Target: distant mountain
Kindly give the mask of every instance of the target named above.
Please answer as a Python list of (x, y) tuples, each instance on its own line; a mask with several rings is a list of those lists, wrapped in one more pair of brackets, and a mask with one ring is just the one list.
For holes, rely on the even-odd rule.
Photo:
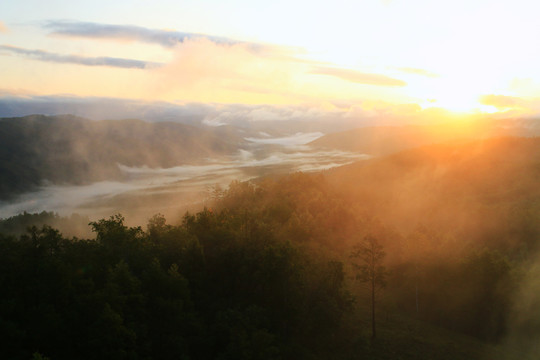
[(143, 166), (154, 167), (169, 167), (200, 162), (207, 158), (218, 158), (234, 154), (245, 141), (236, 130), (227, 127), (201, 128), (183, 124), (167, 122), (150, 123), (139, 120), (125, 120), (93, 121), (68, 115), (56, 116), (33, 115), (19, 118), (0, 118), (0, 198), (6, 199), (14, 194), (27, 191), (43, 183), (62, 184), (84, 184), (104, 180), (120, 179), (124, 176), (117, 164), (133, 167)]
[(511, 241), (515, 237), (533, 240), (540, 236), (540, 138), (505, 137), (472, 141), (459, 144), (433, 145), (405, 151), (388, 156), (355, 163), (330, 170), (326, 174), (330, 182), (334, 184), (353, 201), (369, 211), (373, 215), (402, 229), (409, 229), (419, 224), (428, 224), (443, 231), (480, 235), (491, 240)]
[(410, 125), (402, 126), (390, 126), (368, 127), (328, 134), (310, 143), (312, 147), (358, 152), (376, 156), (391, 154), (403, 150), (426, 145), (455, 141), (464, 141), (503, 136), (540, 136), (540, 121), (533, 119), (520, 119), (518, 120), (480, 121), (469, 123), (458, 122), (454, 123), (419, 126)]
[(311, 108), (303, 106), (286, 106), (229, 104), (189, 103), (185, 104), (100, 97), (44, 96), (0, 96), (0, 117), (18, 117), (30, 114), (73, 114), (89, 119), (97, 120), (106, 119), (117, 120), (135, 118), (150, 122), (168, 121), (197, 126), (207, 125), (211, 126), (228, 125), (238, 128), (246, 129), (252, 132), (261, 131), (278, 137), (299, 132), (330, 132), (341, 131), (358, 127), (362, 119), (344, 116), (345, 112), (321, 111), (315, 111)]

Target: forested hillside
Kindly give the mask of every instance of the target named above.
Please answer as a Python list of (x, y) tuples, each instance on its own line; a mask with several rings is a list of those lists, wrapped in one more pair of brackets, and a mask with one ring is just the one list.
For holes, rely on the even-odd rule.
[[(19, 237), (0, 236), (1, 281), (0, 310), (2, 337), (7, 345), (0, 352), (5, 358), (20, 359), (46, 357), (52, 359), (123, 359), (132, 358), (155, 359), (331, 359), (371, 358), (392, 359), (397, 351), (403, 353), (403, 358), (417, 358), (418, 352), (436, 354), (441, 347), (448, 348), (442, 359), (481, 354), (491, 348), (478, 341), (456, 334), (449, 336), (440, 330), (416, 330), (414, 337), (407, 335), (413, 345), (403, 344), (403, 337), (412, 322), (401, 323), (394, 318), (380, 321), (381, 341), (370, 341), (367, 332), (370, 327), (365, 315), (367, 303), (357, 291), (349, 269), (348, 247), (343, 245), (341, 236), (329, 230), (319, 234), (329, 223), (314, 226), (309, 220), (332, 195), (322, 180), (300, 174), (260, 186), (238, 183), (219, 196), (216, 209), (185, 215), (179, 226), (171, 226), (159, 215), (149, 220), (146, 230), (136, 227), (127, 227), (120, 215), (90, 223), (97, 236), (91, 240), (68, 239), (49, 227), (31, 228), (27, 234)], [(345, 215), (344, 223), (354, 226), (354, 215), (340, 199), (323, 215), (338, 216)], [(380, 225), (368, 221), (354, 230), (351, 244), (361, 240), (361, 234)], [(300, 188), (316, 198), (313, 202), (297, 193)], [(467, 348), (453, 348), (454, 340), (467, 344)]]
[(499, 242), (514, 246), (524, 246), (523, 242), (535, 241), (540, 235), (537, 222), (540, 211), (540, 138), (495, 138), (452, 145), (434, 145), (406, 151), (383, 158), (360, 162), (329, 171), (327, 178), (345, 194), (385, 221), (397, 227), (410, 230), (419, 223), (428, 224), (444, 232), (452, 231), (475, 242)]
[[(540, 139), (502, 138), (455, 145), (430, 146), (356, 164), (320, 174), (296, 174), (253, 182), (234, 182), (225, 190), (215, 187), (207, 209), (168, 222), (159, 214), (149, 220), (146, 228), (126, 226), (123, 216), (117, 215), (90, 223), (95, 239), (68, 239), (49, 227), (31, 228), (25, 236), (0, 236), (0, 303), (2, 338), (11, 345), (1, 349), (5, 358), (28, 359), (34, 354), (55, 359), (139, 358), (144, 359), (495, 359), (534, 359), (537, 354), (537, 330), (540, 320), (532, 305), (538, 301), (537, 288), (540, 223), (539, 199)], [(377, 254), (373, 269), (379, 271), (377, 292), (372, 296), (365, 250), (371, 241)], [(373, 331), (372, 307), (377, 321), (377, 336)]]
[(25, 212), (8, 218), (0, 219), (0, 234), (16, 236), (17, 237), (26, 233), (28, 228), (33, 226), (40, 228), (46, 225), (50, 226), (62, 232), (64, 236), (71, 237), (75, 236), (80, 237), (92, 237), (92, 232), (88, 225), (90, 221), (88, 216), (84, 216), (75, 213), (68, 216), (59, 216), (57, 213), (44, 211), (40, 213), (31, 213)]
[(194, 164), (208, 158), (218, 158), (235, 153), (244, 140), (226, 129), (210, 130), (177, 123), (150, 123), (137, 120), (93, 121), (71, 116), (54, 116), (35, 115), (19, 118), (0, 118), (0, 199), (22, 192), (28, 191), (45, 182), (51, 184), (86, 184), (97, 181), (122, 179), (123, 175), (117, 164), (128, 166), (169, 167), (185, 164)]

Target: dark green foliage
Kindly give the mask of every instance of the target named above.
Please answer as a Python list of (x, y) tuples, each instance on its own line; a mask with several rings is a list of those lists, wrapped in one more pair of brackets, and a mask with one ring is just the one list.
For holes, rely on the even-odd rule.
[(0, 233), (19, 236), (27, 232), (28, 227), (35, 226), (39, 228), (44, 225), (48, 225), (58, 229), (63, 233), (72, 236), (83, 237), (87, 237), (91, 235), (90, 227), (88, 225), (89, 221), (88, 217), (77, 214), (73, 214), (68, 217), (63, 217), (53, 212), (43, 211), (39, 213), (30, 213), (24, 212), (18, 215), (3, 219), (0, 219)]
[(376, 294), (378, 290), (386, 286), (388, 273), (383, 264), (383, 260), (386, 254), (383, 249), (383, 247), (375, 236), (369, 235), (364, 238), (362, 242), (356, 245), (353, 249), (351, 256), (353, 260), (352, 264), (356, 271), (356, 278), (367, 285), (371, 294), (372, 332), (372, 339), (376, 339)]
[(398, 305), (409, 314), (413, 314), (419, 318), (447, 328), (474, 336), (483, 340), (496, 343), (506, 335), (507, 325), (512, 306), (512, 300), (515, 296), (520, 280), (514, 266), (506, 257), (494, 250), (484, 250), (474, 251), (460, 260), (452, 259), (440, 260), (436, 262), (411, 263), (397, 267), (393, 273), (389, 288), (392, 295), (398, 298)]
[[(487, 248), (464, 241), (458, 243), (452, 234), (441, 233), (432, 227), (421, 225), (405, 237), (362, 212), (349, 200), (337, 195), (321, 176), (294, 174), (281, 180), (252, 183), (233, 183), (228, 191), (215, 191), (215, 204), (197, 213), (185, 215), (178, 226), (170, 225), (162, 215), (151, 217), (146, 228), (126, 226), (124, 217), (116, 215), (90, 223), (96, 239), (86, 240), (68, 239), (51, 227), (30, 227), (24, 235), (0, 235), (0, 357), (10, 359), (46, 358), (57, 359), (354, 359), (482, 358), (479, 349), (502, 340), (508, 332), (513, 298), (522, 279), (519, 264), (510, 261), (496, 245)], [(372, 319), (370, 295), (356, 284), (353, 271), (378, 286), (388, 281), (387, 289), (377, 299), (377, 340), (368, 342)], [(536, 322), (522, 320), (513, 326), (524, 333), (536, 326)], [(366, 238), (367, 247), (354, 248), (354, 239)], [(351, 265), (350, 251), (356, 251), (357, 270)], [(514, 252), (512, 260), (519, 259), (519, 252)]]
[(60, 359), (266, 359), (299, 358), (326, 353), (335, 341), (331, 335), (339, 330), (342, 317), (350, 308), (350, 299), (344, 288), (345, 277), (341, 263), (325, 258), (314, 258), (290, 242), (278, 238), (269, 225), (255, 218), (248, 210), (238, 212), (234, 210), (214, 212), (208, 209), (194, 215), (186, 214), (182, 226), (169, 226), (161, 215), (157, 215), (150, 220), (146, 233), (141, 228), (126, 227), (123, 216), (117, 215), (90, 224), (96, 234), (96, 240), (68, 240), (51, 227), (31, 228), (28, 233), (19, 237), (0, 237), (0, 332), (9, 345), (0, 347), (2, 358), (29, 359), (32, 355)]
[(0, 309), (1, 329), (11, 346), (2, 346), (2, 358), (27, 359), (36, 351), (53, 359), (74, 358), (84, 359), (167, 358), (171, 355), (189, 355), (188, 346), (182, 344), (191, 324), (196, 322), (187, 281), (178, 271), (178, 266), (161, 267), (156, 257), (158, 253), (150, 244), (145, 234), (138, 228), (125, 228), (122, 216), (116, 216), (93, 223), (98, 240), (67, 240), (51, 228), (31, 228), (29, 233), (18, 238), (2, 238), (0, 243), (2, 266)]

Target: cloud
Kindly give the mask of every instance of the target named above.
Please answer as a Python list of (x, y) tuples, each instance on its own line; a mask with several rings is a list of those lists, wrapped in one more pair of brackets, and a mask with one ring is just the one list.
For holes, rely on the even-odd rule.
[(513, 117), (530, 117), (528, 116), (538, 117), (540, 113), (540, 98), (536, 97), (521, 97), (501, 95), (490, 94), (488, 95), (484, 95), (479, 98), (479, 102), (484, 105), (492, 106), (498, 109), (500, 114), (506, 118)]
[(216, 126), (228, 124), (246, 130), (245, 136), (259, 137), (261, 130), (274, 137), (282, 137), (301, 132), (328, 132), (344, 130), (360, 126), (361, 114), (358, 110), (355, 117), (346, 116), (348, 109), (339, 111), (323, 109), (314, 105), (256, 105), (234, 104), (155, 102), (129, 99), (98, 97), (58, 96), (43, 96), (6, 90), (0, 97), (0, 117), (13, 117), (34, 114), (56, 115), (61, 114), (70, 114), (96, 120), (110, 119), (115, 120), (130, 118), (135, 118), (152, 122), (157, 121), (177, 122), (195, 126), (205, 125)]
[(192, 101), (231, 103), (289, 103), (293, 100), (299, 102), (297, 98), (283, 94), (284, 90), (294, 92), (294, 77), (298, 74), (304, 74), (307, 66), (304, 62), (298, 62), (281, 55), (281, 49), (266, 49), (262, 52), (252, 52), (248, 44), (240, 43), (228, 46), (224, 46), (203, 38), (204, 39), (191, 39), (177, 45), (173, 50), (173, 59), (161, 68), (153, 72), (155, 79), (150, 89), (156, 98), (177, 99)]
[(289, 136), (274, 138), (262, 138), (246, 137), (245, 140), (255, 143), (262, 144), (275, 144), (289, 146), (303, 145), (313, 141), (320, 137), (324, 135), (322, 132), (317, 132), (303, 133), (299, 132)]
[(408, 84), (401, 80), (379, 74), (359, 72), (359, 71), (349, 69), (328, 67), (319, 66), (314, 68), (309, 72), (312, 74), (333, 76), (341, 79), (347, 81), (362, 84), (380, 86), (405, 86)]
[(456, 119), (452, 114), (436, 108), (423, 109), (416, 104), (401, 104), (397, 105), (383, 102), (358, 101), (339, 108), (330, 109), (321, 107), (315, 104), (289, 105), (257, 105), (235, 104), (159, 102), (128, 99), (99, 97), (55, 96), (42, 96), (6, 90), (4, 94), (0, 91), (0, 117), (12, 117), (33, 114), (70, 114), (95, 120), (136, 118), (148, 121), (172, 121), (196, 126), (205, 125), (209, 126), (232, 125), (246, 130), (245, 136), (263, 138), (260, 133), (262, 131), (274, 137), (284, 137), (300, 133), (335, 132), (364, 126), (416, 124), (431, 124), (435, 122), (449, 122)]
[(484, 95), (480, 97), (480, 103), (496, 107), (498, 109), (523, 108), (528, 107), (528, 101), (524, 99), (518, 97), (499, 95), (489, 94), (491, 95)]
[(396, 69), (398, 70), (405, 73), (419, 75), (434, 78), (439, 76), (438, 74), (431, 72), (427, 70), (423, 69), (408, 67), (401, 67)]
[(0, 45), (0, 54), (9, 54), (46, 62), (61, 63), (75, 64), (87, 66), (102, 66), (119, 68), (138, 69), (156, 68), (163, 65), (159, 63), (130, 59), (109, 57), (88, 57), (76, 55), (63, 55), (42, 50), (30, 49), (26, 49), (14, 46), (6, 45)]
[(0, 88), (0, 99), (3, 97), (21, 97), (32, 96), (36, 95), (36, 93), (32, 91), (26, 89), (20, 88)]
[(64, 114), (70, 114), (96, 120), (136, 118), (149, 121), (179, 121), (190, 124), (198, 124), (204, 117), (216, 115), (218, 111), (213, 105), (205, 104), (179, 104), (164, 102), (151, 102), (136, 100), (104, 97), (57, 96), (53, 95), (45, 96), (36, 95), (24, 90), (18, 90), (0, 89), (0, 117), (8, 117), (23, 116), (31, 114), (43, 114), (47, 115)]
[(5, 33), (9, 31), (9, 30), (5, 24), (1, 21), (0, 22), (0, 33)]
[[(46, 28), (52, 30), (51, 34), (61, 36), (82, 38), (133, 41), (160, 45), (167, 48), (171, 48), (187, 40), (198, 39), (207, 39), (217, 44), (228, 45), (232, 45), (241, 43), (248, 44), (244, 42), (238, 41), (223, 37), (194, 33), (174, 31), (154, 29), (131, 25), (120, 25), (70, 21), (50, 21), (43, 26)], [(252, 43), (248, 43), (252, 50), (261, 48), (265, 46)]]

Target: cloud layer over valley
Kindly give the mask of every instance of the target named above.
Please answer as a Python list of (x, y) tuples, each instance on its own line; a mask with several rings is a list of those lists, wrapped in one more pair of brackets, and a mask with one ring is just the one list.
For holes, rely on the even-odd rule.
[[(225, 161), (208, 160), (206, 164), (177, 166), (169, 168), (131, 167), (118, 164), (119, 169), (123, 175), (124, 181), (101, 181), (84, 185), (54, 185), (42, 186), (36, 191), (23, 194), (10, 201), (0, 201), (0, 217), (8, 217), (24, 212), (55, 211), (62, 215), (77, 213), (87, 215), (93, 218), (105, 217), (112, 213), (119, 212), (142, 221), (158, 212), (177, 217), (182, 215), (184, 211), (195, 204), (199, 204), (208, 197), (208, 192), (215, 184), (226, 188), (232, 180), (247, 180), (266, 175), (287, 173), (297, 171), (307, 172), (323, 170), (369, 157), (365, 155), (338, 151), (314, 151), (305, 145), (298, 147), (281, 147), (261, 156), (256, 151), (240, 150), (236, 155)], [(280, 138), (273, 143), (281, 143)]]

